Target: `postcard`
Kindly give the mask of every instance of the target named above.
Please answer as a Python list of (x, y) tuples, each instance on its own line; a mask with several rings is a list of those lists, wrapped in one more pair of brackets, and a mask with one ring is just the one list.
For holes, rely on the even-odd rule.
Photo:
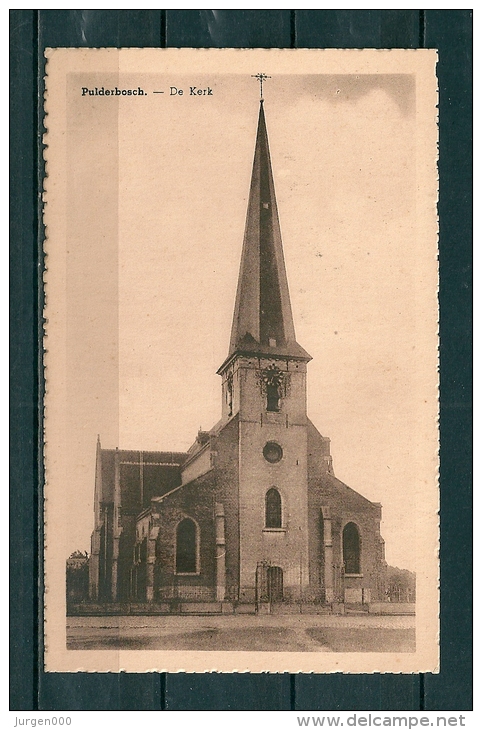
[(45, 468), (45, 667), (47, 671), (292, 672), (438, 672), (438, 470), (437, 53), (431, 50), (51, 49), (46, 50), (44, 220), (46, 225), (44, 462)]

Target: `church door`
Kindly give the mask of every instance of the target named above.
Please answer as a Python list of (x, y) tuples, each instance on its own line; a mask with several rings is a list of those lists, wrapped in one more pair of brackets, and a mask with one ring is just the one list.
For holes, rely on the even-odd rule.
[(279, 567), (268, 567), (268, 598), (271, 603), (281, 602), (283, 599), (283, 570)]

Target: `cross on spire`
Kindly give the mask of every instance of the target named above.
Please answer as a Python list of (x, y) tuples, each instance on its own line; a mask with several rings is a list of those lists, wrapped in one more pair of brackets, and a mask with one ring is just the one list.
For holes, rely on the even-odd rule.
[(263, 81), (272, 77), (263, 73), (259, 73), (255, 75), (252, 75), (253, 78), (257, 78), (259, 80), (260, 86), (260, 101), (263, 101)]

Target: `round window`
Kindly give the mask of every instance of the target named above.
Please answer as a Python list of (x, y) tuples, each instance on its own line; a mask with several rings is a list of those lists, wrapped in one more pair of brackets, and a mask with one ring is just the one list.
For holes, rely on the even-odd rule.
[(274, 442), (267, 442), (263, 450), (263, 455), (266, 460), (271, 463), (276, 463), (280, 461), (283, 455), (283, 451), (280, 445)]

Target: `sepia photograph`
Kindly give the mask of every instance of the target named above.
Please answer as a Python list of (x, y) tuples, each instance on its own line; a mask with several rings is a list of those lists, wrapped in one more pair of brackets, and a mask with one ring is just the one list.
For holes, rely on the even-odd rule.
[(46, 228), (44, 465), (45, 469), (45, 667), (47, 671), (334, 672), (438, 672), (438, 442), (437, 54), (428, 50), (297, 50), (91, 49), (53, 48), (46, 51), (44, 220)]

